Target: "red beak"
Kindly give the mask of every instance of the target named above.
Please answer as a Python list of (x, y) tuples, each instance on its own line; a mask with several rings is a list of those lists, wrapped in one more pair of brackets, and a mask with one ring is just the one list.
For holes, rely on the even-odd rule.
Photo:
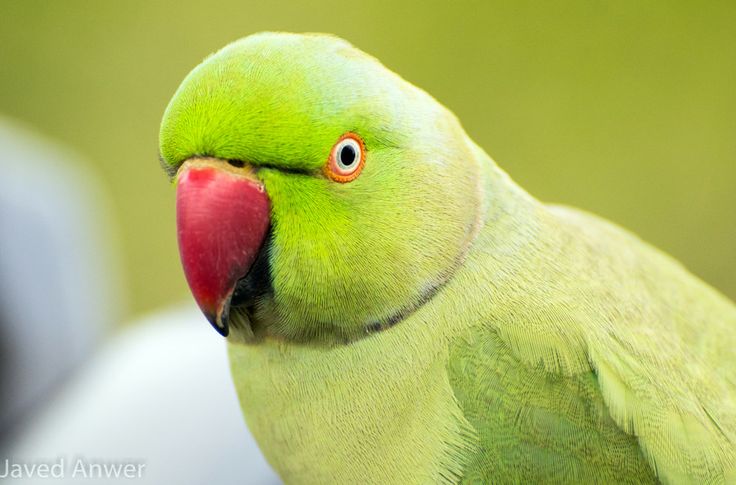
[(227, 322), (231, 297), (239, 279), (247, 275), (257, 256), (266, 236), (270, 220), (269, 200), (262, 184), (250, 173), (245, 170), (232, 168), (223, 161), (212, 159), (189, 159), (178, 173), (176, 204), (178, 241), (181, 260), (187, 281), (196, 302), (214, 328), (223, 336), (228, 336), (229, 330)]

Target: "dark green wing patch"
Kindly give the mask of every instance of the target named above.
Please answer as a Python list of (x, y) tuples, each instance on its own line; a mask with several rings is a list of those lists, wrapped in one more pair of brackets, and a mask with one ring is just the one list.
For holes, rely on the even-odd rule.
[(531, 368), (520, 362), (492, 331), (485, 329), (462, 339), (452, 348), (448, 370), (455, 396), (466, 418), (477, 430), (480, 449), (465, 472), (464, 483), (657, 483), (656, 478), (641, 452), (636, 438), (622, 431), (612, 420), (604, 403), (594, 373), (587, 373), (569, 377)]

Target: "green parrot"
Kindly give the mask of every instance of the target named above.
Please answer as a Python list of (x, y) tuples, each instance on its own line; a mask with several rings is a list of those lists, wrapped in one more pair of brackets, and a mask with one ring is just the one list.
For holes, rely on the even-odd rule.
[(431, 483), (736, 483), (736, 306), (670, 257), (612, 223), (579, 210), (541, 203), (515, 184), (465, 132), (454, 115), (433, 98), (338, 37), (314, 34), (261, 33), (238, 40), (207, 58), (186, 77), (166, 109), (160, 131), (161, 163), (175, 183), (178, 240), (182, 266), (195, 300), (214, 328), (227, 338), (232, 375), (245, 418), (268, 461), (287, 483), (396, 484)]

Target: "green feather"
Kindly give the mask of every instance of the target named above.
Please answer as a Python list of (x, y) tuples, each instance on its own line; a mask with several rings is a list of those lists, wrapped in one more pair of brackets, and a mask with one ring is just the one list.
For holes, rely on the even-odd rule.
[[(265, 33), (239, 40), (205, 60), (185, 79), (167, 109), (161, 129), (162, 162), (173, 171), (187, 158), (201, 156), (240, 160), (261, 167), (258, 173), (271, 199), (273, 236), (269, 259), (274, 292), (262, 298), (248, 319), (256, 339), (234, 328), (228, 340), (232, 372), (246, 420), (267, 458), (287, 483), (736, 483), (736, 306), (670, 258), (615, 225), (573, 209), (544, 205), (518, 187), (464, 132), (454, 115), (436, 101), (347, 43), (331, 36)], [(365, 169), (355, 181), (340, 185), (320, 172), (335, 141), (349, 130), (364, 138), (367, 152)]]

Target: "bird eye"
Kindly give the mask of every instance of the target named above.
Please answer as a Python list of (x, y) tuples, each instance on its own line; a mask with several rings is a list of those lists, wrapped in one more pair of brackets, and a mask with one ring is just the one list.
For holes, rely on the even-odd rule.
[(325, 174), (331, 179), (338, 182), (344, 183), (352, 181), (359, 175), (363, 168), (365, 161), (365, 147), (361, 138), (354, 133), (348, 132), (342, 136), (332, 148), (329, 159), (324, 170)]

